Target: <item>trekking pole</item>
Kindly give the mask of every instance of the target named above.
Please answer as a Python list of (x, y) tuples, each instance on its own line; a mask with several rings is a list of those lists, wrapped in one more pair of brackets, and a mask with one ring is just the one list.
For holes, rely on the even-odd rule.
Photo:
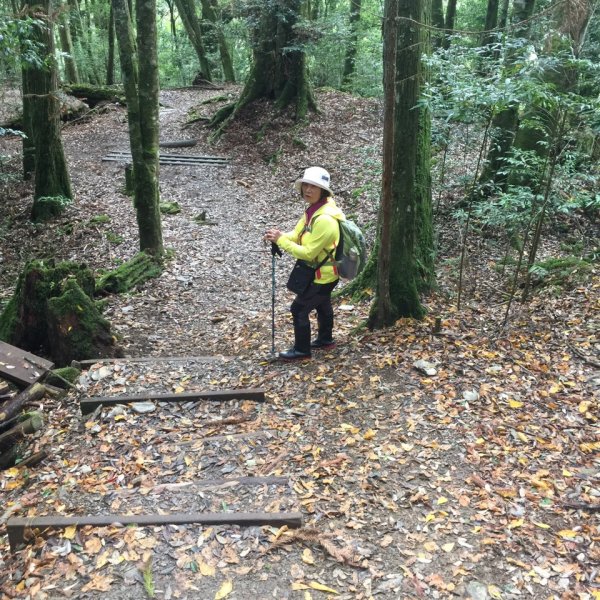
[(272, 279), (272, 296), (271, 301), (272, 307), (271, 316), (272, 344), (271, 353), (274, 357), (275, 353), (275, 268), (276, 254), (280, 257), (282, 256), (282, 252), (276, 243), (272, 242), (271, 243), (272, 267), (271, 271)]

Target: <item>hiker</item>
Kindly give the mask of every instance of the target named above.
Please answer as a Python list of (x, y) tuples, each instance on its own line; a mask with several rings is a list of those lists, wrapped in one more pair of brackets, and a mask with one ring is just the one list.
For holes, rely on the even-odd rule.
[[(344, 214), (335, 204), (330, 184), (330, 174), (322, 167), (310, 167), (305, 170), (303, 176), (295, 181), (295, 189), (309, 205), (292, 232), (284, 233), (274, 228), (267, 230), (264, 239), (271, 242), (297, 259), (289, 280), (287, 286), (296, 296), (290, 307), (294, 328), (294, 346), (287, 351), (279, 353), (279, 357), (286, 360), (306, 359), (311, 357), (311, 349), (326, 348), (334, 345), (333, 334), (334, 314), (330, 295), (340, 279), (334, 257), (340, 237), (339, 221), (345, 220)], [(317, 337), (311, 343), (311, 332), (309, 316), (314, 309), (317, 313), (318, 331)]]

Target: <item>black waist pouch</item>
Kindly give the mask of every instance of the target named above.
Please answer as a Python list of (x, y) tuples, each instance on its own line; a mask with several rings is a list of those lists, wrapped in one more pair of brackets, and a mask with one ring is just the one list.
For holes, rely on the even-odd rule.
[(301, 295), (309, 288), (310, 284), (314, 281), (316, 269), (308, 265), (303, 261), (297, 260), (291, 272), (286, 285), (287, 289), (296, 294)]

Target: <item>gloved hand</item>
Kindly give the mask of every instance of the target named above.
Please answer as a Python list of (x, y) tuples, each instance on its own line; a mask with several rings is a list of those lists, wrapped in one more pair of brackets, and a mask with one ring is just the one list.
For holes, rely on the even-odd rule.
[(271, 252), (272, 256), (278, 255), (280, 258), (282, 255), (282, 251), (279, 247), (275, 242), (271, 242)]

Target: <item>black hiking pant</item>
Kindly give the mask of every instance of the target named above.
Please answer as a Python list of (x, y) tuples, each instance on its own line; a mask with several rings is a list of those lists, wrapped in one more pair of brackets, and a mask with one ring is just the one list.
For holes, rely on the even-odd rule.
[(314, 309), (317, 313), (318, 331), (318, 339), (328, 341), (332, 339), (334, 316), (331, 300), (331, 293), (339, 281), (322, 284), (312, 283), (306, 292), (296, 297), (291, 305), (290, 310), (293, 318), (294, 332), (294, 348), (299, 352), (310, 354), (311, 332), (309, 316)]

